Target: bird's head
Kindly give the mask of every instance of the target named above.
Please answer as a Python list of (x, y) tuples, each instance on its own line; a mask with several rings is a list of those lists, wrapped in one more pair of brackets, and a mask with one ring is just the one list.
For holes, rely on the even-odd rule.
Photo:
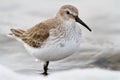
[(79, 23), (85, 27), (90, 31), (92, 31), (82, 20), (78, 17), (79, 13), (77, 8), (71, 5), (65, 5), (61, 7), (57, 14), (57, 16), (61, 17), (63, 20), (68, 20), (66, 21), (71, 20)]

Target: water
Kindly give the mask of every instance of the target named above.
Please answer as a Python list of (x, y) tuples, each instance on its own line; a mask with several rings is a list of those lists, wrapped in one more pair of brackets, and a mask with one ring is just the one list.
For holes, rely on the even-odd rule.
[(6, 0), (0, 0), (0, 64), (4, 65), (8, 67), (14, 71), (19, 73), (30, 74), (37, 74), (42, 72), (42, 62), (40, 61), (36, 62), (34, 57), (28, 54), (21, 44), (17, 41), (6, 36), (10, 31), (8, 30), (11, 28), (18, 28), (27, 29), (43, 20), (55, 15), (55, 14), (60, 7), (61, 5), (68, 4), (72, 4), (76, 6), (79, 10), (80, 11), (80, 15), (79, 15), (82, 20), (89, 25), (93, 32), (89, 32), (88, 30), (81, 26), (82, 31), (83, 33), (82, 35), (81, 50), (75, 54), (65, 59), (60, 61), (52, 62), (49, 67), (50, 67), (49, 72), (53, 73), (61, 71), (65, 71), (69, 69), (82, 68), (87, 68), (98, 67), (108, 69), (116, 70), (120, 70), (120, 63), (119, 65), (120, 60), (119, 55), (120, 57), (120, 36), (119, 38), (120, 30), (120, 10), (119, 12), (120, 5), (118, 4), (120, 1), (118, 0), (99, 0), (101, 1), (95, 0), (90, 0), (92, 1), (84, 0), (75, 0), (71, 1), (67, 0), (62, 1), (58, 0), (49, 1), (47, 0), (41, 1), (43, 0), (10, 0), (12, 1)]

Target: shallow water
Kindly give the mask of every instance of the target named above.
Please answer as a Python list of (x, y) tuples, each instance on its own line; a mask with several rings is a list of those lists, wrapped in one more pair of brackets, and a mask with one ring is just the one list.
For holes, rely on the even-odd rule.
[(56, 0), (51, 1), (45, 0), (44, 1), (40, 0), (19, 0), (21, 1), (15, 0), (10, 0), (12, 1), (4, 0), (0, 0), (0, 64), (2, 64), (6, 66), (19, 73), (30, 74), (37, 74), (42, 72), (42, 62), (40, 61), (36, 62), (34, 57), (28, 54), (21, 44), (17, 41), (13, 39), (7, 37), (6, 34), (8, 34), (10, 28), (19, 28), (26, 29), (41, 21), (50, 17), (54, 15), (61, 5), (66, 4), (72, 4), (76, 6), (79, 10), (81, 19), (87, 23), (93, 31), (94, 32), (90, 32), (85, 29), (85, 28), (81, 26), (82, 31), (82, 33), (83, 31), (81, 44), (80, 51), (69, 57), (63, 60), (52, 62), (49, 67), (49, 72), (64, 71), (69, 69), (78, 68), (98, 67), (107, 69), (120, 70), (120, 36), (119, 38), (120, 32), (120, 10), (119, 12), (120, 5), (118, 4), (120, 1), (118, 0), (100, 0), (102, 1), (94, 0), (89, 1), (87, 0), (78, 0), (70, 1), (66, 0), (62, 1)]

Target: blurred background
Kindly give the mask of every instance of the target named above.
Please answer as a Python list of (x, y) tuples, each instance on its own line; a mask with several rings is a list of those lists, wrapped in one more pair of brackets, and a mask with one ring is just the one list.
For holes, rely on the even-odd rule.
[(69, 4), (73, 5), (77, 7), (79, 11), (79, 16), (92, 30), (92, 32), (89, 32), (88, 30), (81, 26), (82, 32), (82, 38), (81, 42), (80, 51), (69, 57), (63, 60), (58, 61), (50, 63), (50, 69), (49, 71), (54, 73), (54, 72), (66, 70), (76, 68), (91, 68), (96, 67), (113, 70), (120, 70), (120, 9), (120, 1), (118, 0), (0, 0), (0, 64), (1, 64), (8, 67), (13, 70), (19, 73), (32, 74), (36, 74), (41, 72), (42, 70), (42, 62), (40, 61), (36, 61), (36, 59), (32, 56), (28, 54), (22, 45), (22, 44), (17, 41), (6, 36), (10, 31), (8, 31), (12, 28), (28, 29), (38, 23), (55, 15), (58, 10), (61, 6), (65, 4)]

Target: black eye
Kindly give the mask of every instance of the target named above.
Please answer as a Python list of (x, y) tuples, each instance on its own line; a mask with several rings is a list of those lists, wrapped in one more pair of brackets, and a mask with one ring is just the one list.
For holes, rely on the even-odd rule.
[(70, 12), (68, 11), (66, 11), (66, 14), (70, 14)]

